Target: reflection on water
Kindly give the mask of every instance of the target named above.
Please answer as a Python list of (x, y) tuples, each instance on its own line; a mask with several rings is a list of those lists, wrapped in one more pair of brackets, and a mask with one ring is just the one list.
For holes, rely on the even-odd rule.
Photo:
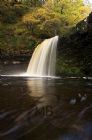
[[(40, 106), (38, 107), (42, 106), (42, 107), (47, 105), (51, 105), (53, 102), (53, 105), (56, 103), (58, 98), (57, 97), (55, 93), (55, 83), (54, 79), (48, 79), (50, 78), (44, 79), (40, 78), (42, 79), (27, 80), (27, 83), (29, 91), (29, 95), (32, 97), (37, 99), (38, 97), (39, 99), (39, 100), (37, 104), (37, 106)], [(52, 82), (49, 82), (49, 80), (52, 80)], [(54, 88), (48, 88), (52, 86)]]
[(30, 140), (28, 139), (35, 140), (91, 140), (92, 138), (92, 86), (92, 82), (91, 80), (71, 79), (62, 79), (40, 78), (34, 79), (36, 78), (8, 77), (0, 77), (0, 140)]
[(28, 88), (30, 92), (29, 93), (30, 96), (36, 97), (40, 97), (44, 96), (45, 93), (46, 95), (45, 91), (45, 87), (44, 80), (42, 79), (36, 79), (32, 80), (28, 80), (27, 82)]

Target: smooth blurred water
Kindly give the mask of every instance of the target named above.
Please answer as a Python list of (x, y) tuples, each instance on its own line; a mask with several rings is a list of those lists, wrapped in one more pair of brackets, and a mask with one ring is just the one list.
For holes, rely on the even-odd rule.
[[(83, 79), (75, 78), (61, 78), (57, 79), (47, 78), (38, 78), (22, 77), (15, 76), (17, 77), (9, 76), (1, 76), (0, 79), (0, 140), (56, 140), (91, 140), (92, 138), (92, 80)], [(26, 71), (26, 65), (18, 64), (20, 65), (1, 65), (1, 74), (5, 75), (10, 74), (14, 74)]]
[(55, 74), (56, 57), (56, 52), (58, 40), (58, 36), (54, 36), (56, 37), (53, 37), (49, 39), (44, 40), (41, 44), (38, 45), (34, 51), (34, 52), (30, 60), (27, 71), (27, 74), (31, 76), (54, 76)]

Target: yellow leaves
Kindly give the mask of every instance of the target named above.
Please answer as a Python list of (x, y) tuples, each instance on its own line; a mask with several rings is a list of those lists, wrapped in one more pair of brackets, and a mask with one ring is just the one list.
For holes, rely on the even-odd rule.
[(61, 24), (61, 18), (60, 14), (59, 14), (55, 12), (50, 9), (48, 10), (47, 8), (43, 7), (41, 8), (37, 8), (33, 11), (29, 11), (31, 12), (26, 14), (25, 15), (23, 18), (23, 22), (27, 25), (28, 29), (30, 25), (30, 29), (33, 30), (31, 31), (35, 33), (36, 30), (38, 32), (35, 34), (47, 34), (47, 32), (49, 36), (53, 36), (51, 35), (55, 34), (55, 31), (58, 32), (60, 28)]
[(29, 22), (31, 22), (35, 24), (36, 22), (36, 24), (39, 23), (39, 20), (35, 19), (35, 17), (30, 13), (26, 14), (23, 16), (23, 21), (24, 23)]
[(81, 6), (79, 10), (81, 14), (85, 16), (86, 18), (91, 11), (91, 8), (90, 10), (89, 6)]
[(44, 21), (48, 19), (48, 20), (52, 18), (54, 18), (55, 14), (50, 10), (44, 8), (41, 8), (37, 9), (37, 11), (33, 13), (34, 17), (37, 19)]
[(23, 16), (23, 22), (26, 23), (27, 22), (28, 23), (29, 22), (35, 24), (40, 24), (48, 20), (50, 20), (54, 18), (58, 18), (57, 19), (61, 17), (57, 15), (59, 14), (56, 15), (56, 13), (51, 11), (44, 8), (37, 8), (39, 9), (35, 9), (35, 11), (31, 12), (28, 13)]
[(61, 16), (61, 20), (63, 20), (64, 22), (64, 19), (66, 24), (66, 21), (69, 25), (73, 25), (75, 24), (86, 17), (86, 15), (87, 17), (90, 11), (90, 8), (87, 6), (83, 5), (83, 0), (54, 0), (54, 2), (55, 3), (51, 4), (51, 0), (49, 0), (49, 3), (48, 1), (46, 6), (45, 4), (45, 9), (47, 5), (47, 8), (52, 9), (55, 13), (59, 13)]
[(55, 31), (56, 29), (56, 32), (60, 31), (62, 35), (61, 28), (65, 30), (70, 29), (75, 26), (78, 22), (86, 17), (89, 12), (89, 7), (83, 5), (83, 0), (47, 0), (44, 5), (41, 6), (43, 7), (37, 7), (32, 10), (28, 13), (23, 16), (23, 22), (26, 23), (27, 27), (33, 31), (31, 32), (35, 34), (36, 30), (40, 35), (42, 31), (42, 33), (47, 34), (47, 31), (49, 35), (53, 34)]
[(50, 20), (46, 20), (43, 24), (43, 28), (47, 27), (46, 28), (48, 27), (49, 29), (49, 27), (53, 29), (53, 28), (57, 28), (61, 25), (61, 21), (59, 19), (55, 18), (54, 18)]
[(42, 21), (43, 21), (50, 18), (48, 14), (48, 11), (44, 10), (46, 9), (41, 8), (36, 11), (38, 13), (35, 14), (34, 12), (34, 17)]

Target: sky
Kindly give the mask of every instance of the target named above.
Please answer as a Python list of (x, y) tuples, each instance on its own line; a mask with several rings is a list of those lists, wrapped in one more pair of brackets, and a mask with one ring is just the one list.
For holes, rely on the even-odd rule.
[(89, 0), (90, 3), (92, 3), (92, 0)]
[(91, 8), (92, 6), (92, 0), (84, 0), (84, 3), (87, 4), (91, 4)]

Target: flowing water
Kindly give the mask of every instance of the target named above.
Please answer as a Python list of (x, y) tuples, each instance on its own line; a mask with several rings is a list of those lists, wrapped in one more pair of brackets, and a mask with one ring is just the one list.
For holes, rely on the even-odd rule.
[(0, 140), (92, 140), (92, 80), (75, 78), (64, 78), (66, 79), (59, 78), (53, 79), (55, 78), (39, 78), (11, 76), (6, 76), (12, 73), (13, 75), (15, 70), (18, 75), (18, 73), (26, 71), (26, 69), (27, 65), (23, 64), (18, 64), (20, 65), (0, 65), (0, 74), (7, 75), (5, 76), (0, 76)]
[(55, 75), (55, 71), (56, 57), (56, 51), (58, 39), (58, 36), (55, 36), (55, 37), (48, 39), (47, 39), (40, 44), (38, 45), (33, 54), (28, 67), (27, 71), (27, 75), (34, 76), (53, 76)]

